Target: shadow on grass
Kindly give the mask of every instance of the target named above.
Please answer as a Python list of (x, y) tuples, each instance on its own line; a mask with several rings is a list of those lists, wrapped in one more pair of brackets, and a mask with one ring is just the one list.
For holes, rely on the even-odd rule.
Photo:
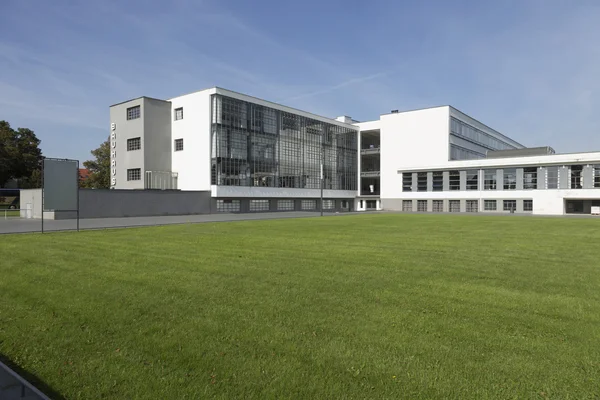
[(11, 369), (48, 397), (53, 400), (66, 400), (66, 398), (56, 391), (35, 375), (23, 369), (2, 354), (0, 354), (0, 361)]

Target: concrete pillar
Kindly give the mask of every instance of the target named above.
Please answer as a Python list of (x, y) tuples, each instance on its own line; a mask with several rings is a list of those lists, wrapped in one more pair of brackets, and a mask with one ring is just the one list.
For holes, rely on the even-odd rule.
[(269, 199), (269, 210), (270, 212), (274, 212), (278, 211), (278, 199)]
[(537, 189), (542, 190), (542, 189), (546, 189), (546, 169), (543, 167), (539, 167), (537, 170)]
[(433, 172), (427, 172), (427, 190), (428, 192), (432, 192), (433, 190)]
[(417, 181), (418, 183), (418, 173), (412, 173), (412, 186), (411, 188), (412, 192), (417, 192), (418, 190)]
[(497, 181), (496, 190), (504, 190), (504, 173), (503, 169), (497, 169), (496, 172), (496, 177)]
[(524, 184), (523, 186), (524, 173), (524, 169), (522, 168), (517, 168), (516, 171), (516, 190), (523, 190)]
[(559, 168), (559, 189), (569, 189), (570, 187), (570, 171), (568, 167), (564, 166), (563, 166)]
[(582, 172), (583, 186), (584, 189), (590, 189), (594, 188), (594, 170), (593, 166), (589, 165), (585, 165)]
[(467, 171), (463, 170), (461, 170), (460, 172), (459, 170), (460, 178), (460, 191), (466, 191), (467, 185)]
[(449, 171), (443, 171), (443, 191), (449, 191)]

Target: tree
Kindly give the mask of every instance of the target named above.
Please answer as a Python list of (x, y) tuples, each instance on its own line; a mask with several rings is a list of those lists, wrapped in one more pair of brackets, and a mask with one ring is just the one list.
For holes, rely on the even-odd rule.
[(89, 177), (82, 182), (82, 187), (97, 189), (105, 189), (110, 187), (110, 140), (108, 139), (100, 145), (97, 149), (91, 151), (91, 154), (96, 158), (93, 160), (88, 160), (83, 163), (84, 167), (89, 170)]
[(43, 157), (39, 146), (41, 142), (32, 130), (25, 128), (12, 129), (7, 121), (0, 121), (0, 187), (5, 185), (11, 179), (17, 179), (21, 180), (26, 179), (35, 178), (33, 175), (35, 170), (40, 170)]

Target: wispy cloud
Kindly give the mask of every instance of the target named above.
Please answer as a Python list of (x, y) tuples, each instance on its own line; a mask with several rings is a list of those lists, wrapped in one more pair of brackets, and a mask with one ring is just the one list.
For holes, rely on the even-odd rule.
[(302, 94), (285, 99), (284, 101), (292, 101), (324, 94), (330, 93), (340, 89), (374, 80), (384, 77), (389, 74), (385, 72), (379, 72), (381, 73), (372, 74), (367, 76), (354, 78), (345, 81), (338, 84), (321, 89)]

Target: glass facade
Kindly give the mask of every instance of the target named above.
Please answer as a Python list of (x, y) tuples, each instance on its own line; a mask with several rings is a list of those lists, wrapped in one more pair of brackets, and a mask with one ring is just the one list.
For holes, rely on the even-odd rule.
[(570, 184), (571, 184), (570, 188), (573, 189), (582, 189), (583, 187), (583, 181), (582, 176), (583, 166), (581, 165), (574, 165), (570, 166)]
[(461, 160), (485, 158), (488, 150), (503, 150), (516, 149), (517, 147), (502, 139), (489, 134), (456, 118), (451, 117), (450, 124), (450, 138), (449, 136), (450, 149), (449, 160)]
[(497, 171), (494, 169), (490, 169), (488, 170), (484, 170), (484, 189), (487, 190), (496, 190), (497, 182)]
[(467, 176), (466, 189), (469, 190), (478, 190), (478, 184), (479, 170), (468, 170), (467, 172), (466, 170)]
[(412, 191), (412, 173), (404, 173), (402, 174), (403, 184), (403, 192), (408, 192)]
[(417, 176), (417, 189), (420, 193), (421, 192), (427, 191), (427, 174), (426, 172), (424, 173), (418, 173)]
[(433, 172), (432, 177), (433, 182), (432, 183), (432, 187), (433, 191), (443, 191), (443, 172), (439, 171), (435, 171), (437, 172)]
[(593, 179), (594, 185), (593, 183), (594, 188), (600, 188), (600, 164), (598, 164), (593, 166), (593, 173), (594, 181)]
[(524, 168), (523, 179), (523, 189), (527, 190), (530, 189), (537, 189), (537, 168)]
[(547, 167), (546, 180), (546, 188), (549, 189), (558, 189), (559, 177), (559, 167), (553, 166), (551, 167)]
[(451, 191), (455, 191), (460, 190), (460, 171), (449, 171), (449, 188)]
[(357, 190), (358, 173), (357, 168), (357, 130), (320, 121), (268, 107), (220, 95), (212, 95), (212, 168), (211, 181), (212, 185), (300, 188), (319, 189), (321, 184), (321, 163), (323, 159), (323, 185), (325, 189), (342, 190)]
[(517, 174), (516, 169), (512, 168), (513, 169), (504, 169), (503, 174), (503, 186), (504, 190), (515, 190), (516, 188), (517, 179), (516, 174)]

